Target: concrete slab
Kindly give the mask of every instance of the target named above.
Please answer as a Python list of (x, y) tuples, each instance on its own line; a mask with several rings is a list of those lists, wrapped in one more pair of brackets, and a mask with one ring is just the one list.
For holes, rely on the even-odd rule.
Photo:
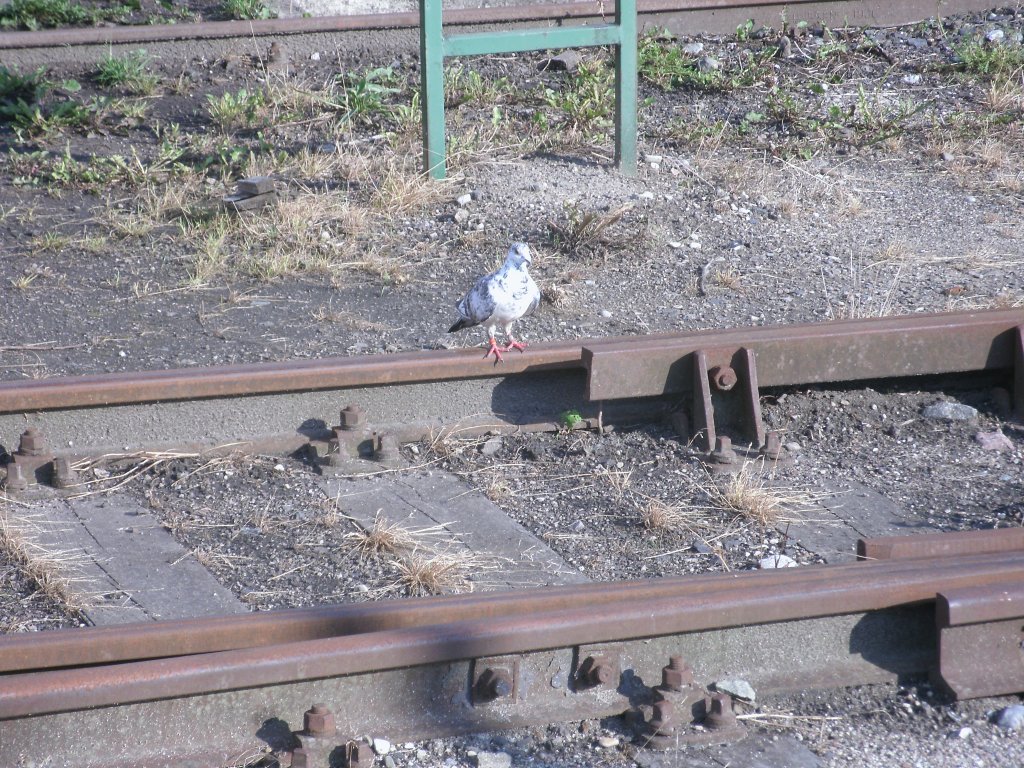
[(33, 515), (39, 528), (39, 544), (64, 552), (74, 561), (77, 573), (76, 590), (92, 604), (85, 611), (86, 620), (95, 625), (108, 625), (150, 620), (164, 620), (250, 612), (249, 608), (224, 587), (144, 508), (125, 500), (97, 496), (73, 500), (58, 498), (41, 500), (33, 505)]
[(790, 736), (784, 736), (774, 740), (767, 736), (752, 735), (734, 743), (712, 747), (685, 747), (664, 752), (640, 751), (635, 758), (636, 765), (646, 768), (721, 768), (725, 766), (732, 768), (818, 768), (821, 764), (820, 759), (803, 743)]
[(858, 538), (906, 534), (908, 530), (906, 520), (897, 505), (875, 490), (857, 483), (828, 484), (824, 490), (828, 495), (819, 500), (814, 511), (805, 514), (805, 520), (791, 524), (786, 532), (792, 541), (822, 556), (831, 564), (856, 561), (856, 542)]
[[(338, 499), (341, 510), (365, 527), (372, 527), (378, 512), (385, 520), (413, 529), (441, 526), (447, 540), (454, 540), (454, 548), (494, 558), (495, 570), (488, 569), (472, 580), (482, 588), (503, 589), (585, 582), (589, 580), (577, 572), (543, 542), (509, 517), (482, 493), (469, 487), (455, 476), (438, 470), (426, 471), (411, 470), (364, 477), (330, 478), (326, 480), (329, 495)], [(371, 471), (379, 471), (379, 465), (368, 465)]]

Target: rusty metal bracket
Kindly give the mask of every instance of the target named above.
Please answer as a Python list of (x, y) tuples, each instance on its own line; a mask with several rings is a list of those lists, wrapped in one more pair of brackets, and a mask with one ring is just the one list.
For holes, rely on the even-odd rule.
[(1018, 581), (983, 587), (973, 587), (939, 593), (936, 600), (936, 621), (939, 632), (939, 656), (936, 680), (959, 699), (1020, 693), (1024, 691), (1024, 586)]
[(1024, 421), (1024, 324), (1017, 326), (1015, 333), (1014, 350), (1014, 376), (1013, 403), (1015, 415), (1018, 420)]
[(719, 432), (728, 430), (741, 434), (755, 449), (764, 446), (765, 434), (760, 405), (755, 353), (749, 348), (740, 348), (733, 350), (697, 350), (692, 355), (693, 383), (692, 420), (694, 436), (705, 453), (715, 453), (719, 464), (729, 464), (731, 444), (719, 442)]

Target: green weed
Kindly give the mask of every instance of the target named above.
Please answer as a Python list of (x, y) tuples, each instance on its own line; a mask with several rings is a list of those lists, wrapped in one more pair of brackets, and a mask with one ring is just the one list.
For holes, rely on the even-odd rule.
[(244, 20), (255, 20), (276, 18), (276, 14), (261, 0), (223, 0), (221, 7), (222, 13), (230, 18)]
[(613, 83), (615, 74), (601, 62), (584, 62), (573, 76), (567, 89), (563, 91), (545, 90), (544, 99), (548, 106), (563, 113), (569, 129), (584, 132), (605, 129), (610, 126), (614, 105)]
[(104, 87), (122, 87), (134, 93), (141, 94), (150, 94), (156, 86), (158, 79), (153, 73), (148, 70), (150, 60), (145, 50), (141, 49), (121, 57), (115, 57), (110, 53), (100, 62), (97, 72), (97, 82)]
[(327, 105), (342, 113), (341, 120), (345, 122), (353, 121), (372, 122), (375, 115), (388, 113), (390, 109), (387, 104), (387, 98), (391, 95), (399, 92), (402, 81), (389, 66), (369, 70), (357, 76), (343, 74), (338, 77), (336, 84), (340, 89), (340, 93)]
[(989, 45), (976, 41), (971, 41), (956, 47), (955, 52), (961, 61), (966, 72), (985, 76), (1008, 75), (1024, 68), (1024, 46), (1003, 44), (995, 45)]
[(229, 133), (240, 127), (251, 128), (255, 123), (260, 109), (264, 102), (262, 94), (241, 89), (236, 93), (226, 92), (219, 97), (212, 94), (207, 95), (207, 111), (212, 121), (219, 126), (223, 132)]
[(132, 11), (140, 8), (139, 0), (131, 0), (127, 3), (115, 3), (108, 6), (89, 6), (69, 0), (13, 0), (9, 5), (0, 6), (0, 28), (36, 30), (42, 28), (63, 26), (94, 25), (104, 21), (115, 22), (123, 21)]

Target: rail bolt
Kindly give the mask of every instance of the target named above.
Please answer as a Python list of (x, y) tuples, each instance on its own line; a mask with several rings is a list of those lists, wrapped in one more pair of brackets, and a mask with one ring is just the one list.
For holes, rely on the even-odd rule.
[(577, 673), (577, 683), (582, 687), (594, 687), (609, 684), (615, 682), (615, 667), (605, 656), (588, 656), (581, 664)]
[(662, 668), (662, 687), (671, 691), (681, 691), (686, 687), (693, 685), (695, 681), (694, 674), (692, 668), (685, 662), (681, 656), (675, 655), (670, 658), (670, 664)]
[(349, 741), (346, 745), (345, 751), (346, 755), (346, 768), (367, 768), (373, 764), (375, 757), (370, 744), (360, 741)]
[(737, 460), (737, 455), (731, 444), (731, 437), (723, 436), (716, 437), (715, 447), (711, 454), (711, 460), (716, 463), (721, 464), (734, 464)]
[(715, 388), (721, 391), (729, 391), (736, 385), (738, 378), (734, 370), (728, 366), (715, 366), (709, 370), (708, 374), (711, 381)]
[(54, 461), (53, 483), (55, 487), (64, 489), (74, 485), (77, 478), (77, 475), (71, 467), (70, 461), (65, 457), (56, 457)]
[(490, 701), (508, 696), (513, 692), (513, 679), (507, 670), (489, 667), (482, 672), (476, 682), (475, 691), (477, 698), (484, 701)]
[(349, 405), (340, 411), (340, 425), (342, 430), (349, 431), (362, 427), (365, 423), (366, 419), (364, 411), (358, 406), (354, 405)]
[(3, 486), (6, 490), (13, 491), (23, 491), (28, 489), (28, 483), (22, 466), (16, 463), (11, 463), (7, 465), (7, 475)]
[(382, 462), (389, 463), (397, 462), (400, 458), (400, 453), (398, 441), (391, 433), (381, 433), (375, 436), (375, 441), (373, 457), (377, 460)]
[(768, 431), (765, 437), (765, 444), (762, 450), (762, 454), (767, 458), (774, 461), (779, 459), (783, 454), (783, 448), (781, 442), (781, 435), (777, 430)]
[(41, 432), (36, 427), (28, 427), (21, 436), (19, 446), (17, 453), (26, 456), (41, 456), (45, 451), (45, 441)]
[(323, 704), (314, 704), (312, 708), (304, 713), (304, 729), (307, 734), (314, 737), (322, 737), (334, 735), (335, 731), (335, 719), (333, 713)]
[(737, 721), (733, 708), (732, 699), (727, 693), (713, 693), (705, 703), (707, 714), (703, 723), (710, 729), (722, 729), (735, 726)]

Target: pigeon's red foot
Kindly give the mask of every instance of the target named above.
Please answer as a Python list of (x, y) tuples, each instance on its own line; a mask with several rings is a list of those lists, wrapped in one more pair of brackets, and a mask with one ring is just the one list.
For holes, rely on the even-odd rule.
[(495, 360), (495, 365), (499, 362), (503, 362), (503, 358), (495, 339), (492, 336), (489, 340), (489, 348), (485, 354), (485, 359), (493, 353)]
[(507, 346), (505, 347), (505, 351), (509, 351), (513, 349), (518, 349), (521, 353), (528, 345), (524, 342), (519, 342), (509, 336)]

